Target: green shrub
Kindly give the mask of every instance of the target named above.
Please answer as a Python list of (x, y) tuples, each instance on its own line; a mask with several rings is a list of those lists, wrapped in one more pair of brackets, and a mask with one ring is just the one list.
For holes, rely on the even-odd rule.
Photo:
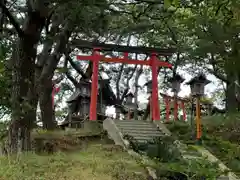
[(157, 165), (154, 167), (157, 171), (157, 175), (159, 179), (180, 180), (185, 180), (192, 179), (190, 180), (210, 179), (215, 180), (222, 173), (219, 169), (217, 164), (213, 164), (208, 161), (203, 159), (199, 159), (187, 160), (183, 159), (181, 154), (178, 148), (175, 144), (176, 138), (173, 136), (166, 136), (155, 138), (148, 142), (140, 144), (132, 136), (126, 135), (123, 137), (128, 140), (132, 149), (137, 152), (146, 155), (155, 161)]

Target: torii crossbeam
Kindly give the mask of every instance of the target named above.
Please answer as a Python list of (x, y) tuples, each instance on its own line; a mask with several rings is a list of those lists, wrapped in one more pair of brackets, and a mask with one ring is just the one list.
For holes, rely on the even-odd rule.
[[(157, 71), (158, 67), (163, 67), (172, 68), (172, 65), (170, 63), (158, 60), (157, 55), (162, 55), (166, 56), (166, 54), (171, 55), (173, 52), (172, 48), (167, 54), (167, 49), (163, 49), (163, 53), (159, 52), (159, 49), (157, 49), (157, 54), (155, 51), (154, 53), (154, 48), (148, 49), (150, 48), (143, 49), (145, 48), (141, 47), (141, 54), (151, 54), (149, 60), (145, 61), (130, 59), (128, 57), (128, 52), (132, 52), (130, 47), (128, 46), (120, 46), (112, 45), (116, 48), (111, 48), (111, 44), (107, 44), (107, 48), (108, 51), (114, 49), (114, 51), (118, 51), (118, 47), (121, 52), (122, 49), (126, 50), (124, 54), (124, 57), (117, 57), (109, 58), (105, 57), (102, 55), (100, 55), (100, 51), (106, 49), (106, 48), (99, 46), (95, 48), (93, 48), (93, 54), (89, 56), (81, 55), (77, 55), (77, 60), (89, 60), (93, 62), (93, 71), (92, 78), (91, 93), (90, 114), (90, 120), (93, 120), (91, 121), (97, 120), (97, 105), (98, 83), (98, 77), (99, 65), (99, 61), (117, 63), (135, 64), (151, 66), (152, 72), (152, 114), (153, 120), (160, 120), (159, 98), (158, 97), (158, 82), (157, 78), (158, 74)], [(140, 50), (137, 49), (137, 47), (134, 47), (133, 53), (134, 52), (138, 51), (140, 54)]]

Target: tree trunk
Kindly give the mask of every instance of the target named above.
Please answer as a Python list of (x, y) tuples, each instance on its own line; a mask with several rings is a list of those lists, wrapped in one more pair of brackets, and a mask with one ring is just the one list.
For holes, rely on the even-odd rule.
[(26, 127), (23, 126), (20, 130), (19, 134), (20, 133), (19, 141), (20, 139), (20, 143), (19, 147), (20, 145), (20, 150), (23, 151), (29, 151), (31, 150), (31, 146), (30, 131), (31, 133), (30, 128)]
[(52, 80), (50, 79), (45, 79), (44, 83), (42, 84), (41, 85), (41, 91), (39, 95), (39, 99), (41, 112), (41, 119), (43, 123), (43, 128), (45, 129), (52, 130), (56, 127), (56, 123), (54, 122), (53, 109), (52, 98), (51, 96), (53, 88), (52, 84)]
[(8, 134), (8, 153), (13, 154), (13, 153), (17, 153), (18, 151), (18, 135), (19, 129), (20, 125), (19, 127), (19, 122), (17, 121), (12, 121), (9, 127)]
[[(53, 20), (51, 29), (48, 35), (50, 37), (49, 38), (45, 40), (42, 52), (41, 53), (38, 57), (36, 65), (35, 77), (34, 100), (34, 107), (37, 107), (38, 101), (39, 100), (40, 101), (41, 117), (42, 122), (45, 129), (49, 129), (47, 128), (53, 129), (55, 125), (54, 126), (54, 121), (50, 120), (53, 115), (52, 116), (53, 113), (47, 112), (45, 111), (50, 111), (50, 105), (52, 109), (52, 102), (50, 102), (51, 96), (50, 88), (52, 91), (52, 85), (48, 87), (45, 90), (44, 84), (50, 84), (50, 82), (47, 82), (42, 84), (39, 79), (43, 70), (44, 66), (44, 65), (48, 59), (51, 55), (52, 46), (54, 42), (54, 38), (53, 37), (58, 33), (60, 22), (58, 21), (54, 21)], [(43, 90), (43, 91), (40, 98), (40, 93), (42, 88)], [(44, 104), (46, 104), (46, 107), (44, 107)], [(48, 107), (49, 109), (46, 108)]]
[[(31, 96), (29, 96), (30, 88), (34, 86), (34, 61), (36, 54), (36, 50), (33, 46), (31, 41), (27, 40), (29, 38), (24, 38), (19, 40), (15, 49), (13, 57), (13, 61), (12, 92), (12, 122), (9, 131), (10, 153), (14, 153), (28, 149), (29, 148), (25, 148), (31, 143), (26, 141), (30, 141), (30, 131), (31, 127), (31, 123), (35, 119), (29, 119), (30, 115), (33, 111), (31, 104)], [(17, 146), (19, 145), (18, 141), (21, 141), (21, 146)]]
[(138, 120), (138, 86), (135, 86), (134, 99), (134, 119), (137, 120)]
[(59, 61), (66, 49), (66, 45), (73, 29), (73, 28), (72, 24), (70, 27), (70, 22), (67, 22), (58, 37), (58, 40), (54, 49), (54, 52), (48, 56), (47, 63), (45, 63), (42, 70), (41, 75), (39, 78), (39, 88), (40, 86), (39, 93), (40, 97), (41, 116), (44, 126), (44, 128), (48, 129), (52, 129), (56, 127), (56, 123), (54, 117), (54, 110), (52, 106), (52, 100), (51, 96), (53, 88), (52, 81), (55, 69), (56, 69)]
[[(16, 153), (23, 150), (29, 149), (30, 141), (30, 135), (31, 125), (32, 119), (27, 119), (32, 116), (34, 111), (31, 105), (32, 99), (31, 101), (30, 90), (34, 85), (34, 68), (35, 64), (36, 52), (36, 46), (39, 41), (41, 32), (48, 14), (47, 4), (40, 0), (34, 2), (37, 4), (28, 4), (28, 13), (24, 23), (23, 28), (17, 27), (17, 22), (12, 22), (18, 30), (19, 37), (13, 52), (12, 61), (12, 94), (11, 98), (12, 104), (12, 119), (9, 128), (8, 141), (9, 139), (9, 153)], [(30, 5), (36, 6), (34, 8)], [(34, 12), (30, 11), (34, 9)], [(21, 143), (18, 141), (21, 140)], [(18, 145), (21, 144), (21, 146)]]
[(147, 120), (147, 119), (151, 112), (150, 111), (150, 101), (148, 101), (147, 106), (144, 112), (143, 119), (143, 120)]
[(227, 82), (226, 93), (226, 111), (229, 113), (236, 113), (238, 108), (238, 104), (236, 98), (235, 83), (234, 84), (235, 78), (234, 74), (233, 72), (229, 72), (227, 75), (227, 80), (228, 84)]

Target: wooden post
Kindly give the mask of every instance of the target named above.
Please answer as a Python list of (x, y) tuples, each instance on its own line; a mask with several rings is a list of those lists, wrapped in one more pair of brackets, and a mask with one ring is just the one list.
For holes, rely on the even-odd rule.
[(90, 112), (90, 121), (96, 121), (97, 119), (97, 102), (98, 86), (98, 69), (100, 57), (99, 50), (101, 49), (96, 49), (98, 48), (94, 49), (93, 56), (94, 60), (93, 61), (93, 69), (91, 89), (91, 95)]
[(200, 109), (200, 97), (197, 97), (196, 100), (196, 137), (199, 142), (201, 139), (202, 134), (201, 129), (201, 124)]
[(131, 112), (129, 107), (128, 109), (128, 117), (129, 121), (131, 118)]
[(178, 103), (177, 94), (178, 93), (174, 92), (174, 120), (177, 121), (178, 119)]
[(151, 58), (152, 77), (152, 112), (153, 120), (160, 120), (160, 113), (158, 97), (158, 81), (157, 79), (158, 75), (157, 68), (158, 68), (157, 64), (157, 60), (156, 53), (152, 53)]
[(169, 103), (170, 99), (169, 97), (164, 97), (165, 101), (166, 111), (166, 121), (168, 122), (169, 121), (170, 113), (170, 107)]
[(183, 120), (186, 121), (186, 112), (185, 105), (184, 101), (181, 101), (183, 114)]
[(152, 106), (152, 99), (150, 95), (149, 100), (150, 111), (149, 114), (150, 118), (149, 116), (150, 120), (150, 121), (154, 120), (151, 118), (153, 118), (152, 113), (153, 113)]

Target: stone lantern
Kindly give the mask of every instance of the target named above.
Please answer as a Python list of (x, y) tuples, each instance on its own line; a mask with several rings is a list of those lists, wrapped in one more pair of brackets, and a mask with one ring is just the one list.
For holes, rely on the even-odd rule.
[(174, 119), (177, 120), (178, 120), (178, 100), (177, 96), (180, 90), (180, 86), (181, 84), (185, 79), (180, 76), (179, 74), (175, 74), (172, 78), (169, 79), (169, 81), (172, 85), (172, 90), (174, 93)]
[(131, 113), (134, 109), (135, 107), (135, 103), (134, 105), (133, 100), (134, 96), (131, 92), (129, 93), (125, 96), (125, 105), (128, 110), (128, 119), (131, 119)]
[(82, 95), (86, 96), (90, 96), (91, 90), (91, 84), (88, 82), (84, 80), (81, 80), (78, 85), (79, 86), (79, 90)]
[(169, 81), (172, 85), (172, 91), (176, 93), (178, 93), (180, 91), (180, 87), (181, 83), (186, 79), (182, 78), (179, 74), (176, 74), (176, 75), (169, 79)]
[(147, 93), (151, 93), (152, 91), (152, 81), (149, 81), (143, 85), (147, 87)]
[(195, 97), (196, 99), (196, 138), (198, 143), (200, 144), (202, 143), (201, 139), (202, 135), (201, 114), (201, 108), (200, 99), (203, 95), (204, 97), (204, 90), (206, 85), (211, 82), (205, 78), (207, 77), (203, 74), (199, 74), (199, 75), (193, 78), (188, 82), (185, 84), (190, 85), (192, 97)]
[(129, 93), (125, 96), (125, 101), (126, 99), (125, 103), (126, 101), (126, 105), (129, 105), (133, 103), (133, 100), (134, 96), (131, 92)]
[(188, 82), (185, 84), (190, 85), (191, 91), (192, 96), (202, 97), (204, 94), (205, 86), (211, 82), (211, 81), (208, 80), (204, 74), (201, 74), (193, 78)]

